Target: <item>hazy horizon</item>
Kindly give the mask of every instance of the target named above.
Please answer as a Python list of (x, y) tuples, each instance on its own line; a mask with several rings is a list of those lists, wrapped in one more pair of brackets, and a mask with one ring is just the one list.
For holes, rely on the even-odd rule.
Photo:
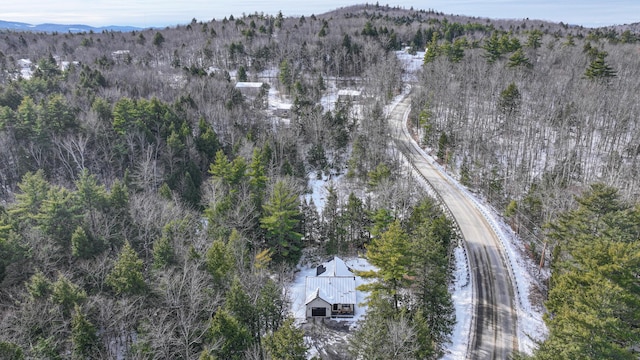
[[(0, 20), (23, 22), (33, 24), (51, 23), (64, 24), (81, 24), (93, 26), (124, 25), (144, 27), (162, 27), (188, 23), (194, 18), (200, 21), (208, 21), (212, 19), (221, 19), (230, 15), (239, 16), (246, 14), (261, 13), (274, 15), (281, 11), (286, 16), (321, 14), (338, 8), (366, 2), (338, 0), (328, 0), (318, 3), (300, 5), (299, 1), (288, 0), (266, 1), (255, 0), (241, 1), (219, 0), (215, 2), (200, 0), (181, 2), (173, 0), (136, 0), (132, 1), (118, 0), (96, 0), (89, 3), (85, 0), (68, 0), (61, 3), (48, 0), (26, 0), (3, 5), (0, 15)], [(640, 21), (640, 0), (616, 0), (605, 2), (598, 0), (541, 0), (537, 1), (509, 0), (437, 0), (425, 2), (397, 0), (393, 2), (378, 2), (392, 6), (436, 11), (449, 14), (485, 17), (496, 19), (537, 19), (591, 27), (627, 24)]]

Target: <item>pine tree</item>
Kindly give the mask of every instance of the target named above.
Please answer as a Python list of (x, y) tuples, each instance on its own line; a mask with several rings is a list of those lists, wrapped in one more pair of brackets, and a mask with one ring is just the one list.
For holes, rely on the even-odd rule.
[(304, 331), (295, 327), (293, 320), (294, 319), (288, 318), (279, 329), (270, 334), (265, 337), (264, 342), (266, 350), (273, 360), (303, 360), (307, 358), (307, 347), (304, 341)]
[(143, 294), (146, 290), (147, 286), (144, 280), (143, 271), (143, 263), (135, 251), (127, 241), (123, 247), (117, 259), (111, 272), (107, 275), (106, 282), (113, 290), (117, 295), (134, 295)]
[(72, 359), (86, 359), (99, 356), (98, 355), (100, 341), (95, 327), (86, 317), (82, 311), (80, 306), (75, 305), (71, 325)]
[(448, 159), (446, 159), (449, 145), (449, 141), (448, 137), (445, 132), (442, 132), (439, 138), (438, 145), (438, 150), (436, 155), (438, 159), (441, 163), (445, 163)]
[(509, 57), (508, 61), (507, 66), (511, 68), (522, 66), (526, 68), (530, 68), (533, 66), (532, 65), (528, 58), (524, 55), (524, 51), (522, 49), (518, 49)]
[(166, 267), (172, 264), (176, 261), (173, 247), (172, 242), (172, 237), (169, 230), (170, 226), (168, 223), (163, 229), (162, 234), (159, 239), (156, 240), (153, 245), (153, 267), (156, 269), (161, 269)]
[(537, 30), (532, 30), (529, 34), (527, 41), (524, 45), (530, 48), (536, 49), (540, 48), (542, 44), (541, 41), (543, 34), (541, 31), (536, 29)]
[(497, 32), (494, 31), (491, 37), (485, 41), (483, 48), (485, 51), (485, 57), (489, 63), (493, 63), (501, 57), (502, 53), (501, 45), (498, 36)]
[(284, 181), (278, 181), (274, 186), (273, 191), (269, 200), (263, 207), (264, 213), (263, 217), (260, 219), (261, 227), (266, 230), (266, 237), (267, 245), (272, 251), (274, 261), (279, 262), (286, 261), (292, 263), (296, 263), (301, 255), (301, 244), (302, 235), (297, 232), (297, 226), (299, 222), (300, 215), (298, 195), (290, 189)]
[(437, 32), (434, 32), (431, 40), (427, 45), (424, 57), (423, 64), (425, 65), (430, 63), (434, 61), (441, 53), (441, 49), (439, 45), (438, 44), (438, 36)]
[(237, 76), (237, 80), (240, 82), (246, 82), (248, 79), (246, 69), (245, 70), (244, 66), (240, 66), (238, 70)]
[(637, 322), (640, 317), (640, 286), (637, 281), (637, 270), (640, 266), (640, 243), (638, 243), (640, 207), (631, 208), (620, 200), (617, 190), (602, 184), (593, 184), (590, 189), (577, 198), (578, 207), (561, 215), (559, 219), (548, 225), (549, 237), (554, 248), (553, 271), (548, 298), (545, 304), (551, 315), (545, 318), (549, 331), (549, 336), (536, 352), (534, 358), (541, 359), (570, 359), (585, 358), (630, 359), (635, 358), (631, 350), (640, 340), (640, 333), (637, 329)]
[(9, 209), (9, 213), (17, 216), (22, 219), (26, 220), (33, 217), (39, 210), (47, 196), (51, 186), (45, 178), (43, 170), (39, 170), (34, 173), (29, 172), (24, 175), (21, 182), (17, 185), (21, 192), (16, 195), (16, 202), (14, 206)]
[(32, 300), (47, 298), (51, 293), (53, 285), (49, 279), (41, 272), (37, 271), (34, 275), (32, 275), (28, 283), (26, 284), (27, 290)]
[(606, 80), (617, 76), (617, 72), (610, 66), (605, 62), (606, 52), (599, 52), (596, 57), (589, 65), (585, 72), (585, 77), (591, 80), (600, 80), (598, 79)]
[(243, 327), (247, 329), (254, 338), (259, 336), (259, 325), (257, 317), (257, 310), (244, 289), (238, 277), (234, 277), (226, 297), (224, 309), (238, 321)]
[(71, 236), (79, 224), (81, 219), (81, 215), (80, 208), (75, 200), (75, 195), (65, 188), (54, 187), (49, 189), (47, 194), (47, 198), (43, 201), (38, 213), (35, 217), (39, 226), (46, 235), (50, 237), (58, 248), (59, 252), (67, 256), (70, 255), (71, 245)]
[(243, 359), (243, 353), (251, 345), (251, 336), (247, 328), (242, 325), (239, 321), (226, 310), (219, 309), (211, 321), (211, 326), (209, 332), (211, 343), (218, 345), (210, 351), (211, 355), (215, 356), (214, 359), (223, 359), (238, 360)]
[(73, 283), (63, 275), (59, 274), (57, 281), (52, 284), (51, 301), (56, 304), (60, 305), (64, 314), (68, 315), (73, 307), (86, 299), (87, 295), (83, 290)]
[(501, 91), (500, 97), (498, 101), (498, 108), (501, 113), (509, 117), (515, 115), (519, 111), (521, 103), (521, 95), (519, 90), (515, 83), (510, 83), (505, 90)]
[(216, 285), (222, 287), (229, 283), (229, 274), (234, 264), (234, 260), (231, 254), (222, 240), (215, 240), (207, 251), (205, 261), (208, 272), (211, 274)]
[(372, 291), (372, 297), (388, 297), (392, 298), (393, 308), (398, 311), (401, 294), (401, 290), (409, 284), (409, 278), (413, 273), (411, 269), (411, 250), (409, 238), (407, 234), (402, 228), (399, 221), (397, 220), (390, 224), (389, 229), (374, 239), (366, 247), (367, 251), (366, 256), (370, 263), (378, 268), (377, 272), (374, 270), (362, 272), (359, 275), (365, 278), (372, 278), (377, 280), (371, 283), (359, 286), (359, 289), (365, 291)]
[(95, 254), (99, 247), (95, 246), (94, 242), (89, 237), (85, 231), (81, 226), (78, 226), (71, 236), (71, 252), (74, 257), (85, 259), (89, 258)]

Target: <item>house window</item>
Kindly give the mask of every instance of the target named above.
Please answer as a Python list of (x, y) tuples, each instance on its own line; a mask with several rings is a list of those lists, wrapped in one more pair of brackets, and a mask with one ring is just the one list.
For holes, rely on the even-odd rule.
[(338, 311), (338, 304), (333, 304), (333, 311)]

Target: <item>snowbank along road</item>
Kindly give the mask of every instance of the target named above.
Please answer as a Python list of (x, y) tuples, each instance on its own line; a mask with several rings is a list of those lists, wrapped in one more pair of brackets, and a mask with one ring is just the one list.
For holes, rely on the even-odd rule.
[(429, 160), (410, 137), (403, 124), (410, 107), (410, 97), (406, 96), (390, 113), (390, 124), (393, 137), (398, 147), (438, 193), (457, 221), (464, 239), (467, 245), (473, 290), (475, 298), (474, 314), (472, 316), (467, 359), (508, 359), (513, 351), (518, 349), (517, 334), (517, 313), (511, 277), (496, 234), (485, 218), (466, 195), (454, 184), (449, 181)]

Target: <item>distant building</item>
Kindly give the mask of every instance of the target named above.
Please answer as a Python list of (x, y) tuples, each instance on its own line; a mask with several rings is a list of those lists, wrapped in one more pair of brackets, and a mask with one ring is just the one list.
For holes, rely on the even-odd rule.
[(290, 117), (291, 114), (292, 104), (291, 104), (281, 103), (283, 104), (278, 104), (274, 111), (274, 114), (279, 117), (286, 118)]
[(254, 98), (258, 96), (262, 90), (263, 84), (262, 82), (237, 82), (235, 86), (245, 97), (250, 98)]
[(353, 317), (355, 313), (356, 299), (356, 278), (352, 271), (341, 258), (335, 257), (331, 261), (319, 266), (316, 270), (316, 276), (310, 276), (306, 277), (305, 293), (306, 297), (306, 317), (311, 318), (318, 317), (322, 318), (339, 317)]
[(130, 51), (128, 50), (116, 50), (118, 51), (113, 51), (111, 54), (113, 60), (118, 63), (122, 62), (126, 63), (130, 61), (131, 59)]
[(357, 90), (343, 89), (338, 91), (338, 101), (347, 102), (345, 101), (355, 102), (359, 101), (361, 97), (361, 91)]

